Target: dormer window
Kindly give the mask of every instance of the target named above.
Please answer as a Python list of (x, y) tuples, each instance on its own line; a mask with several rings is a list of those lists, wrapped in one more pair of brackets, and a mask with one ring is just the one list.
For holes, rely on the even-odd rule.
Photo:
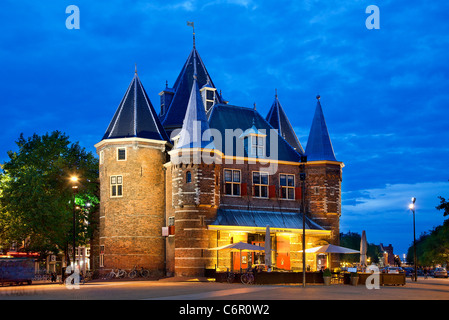
[(248, 153), (248, 157), (261, 158), (265, 157), (266, 143), (266, 134), (263, 132), (266, 130), (258, 130), (255, 126), (253, 119), (253, 126), (245, 131), (240, 137), (240, 139), (244, 139), (245, 147)]
[(265, 138), (264, 136), (256, 135), (252, 135), (251, 137), (250, 135), (251, 141), (251, 156), (256, 157), (264, 157), (265, 155)]
[(215, 103), (216, 88), (213, 87), (208, 80), (208, 81), (200, 90), (206, 113), (210, 110)]

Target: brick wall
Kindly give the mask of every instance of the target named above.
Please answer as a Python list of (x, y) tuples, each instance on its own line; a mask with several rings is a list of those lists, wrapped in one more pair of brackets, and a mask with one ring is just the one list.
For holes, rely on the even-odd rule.
[[(158, 274), (162, 274), (164, 270), (165, 243), (160, 230), (165, 224), (165, 177), (163, 165), (166, 159), (165, 146), (157, 142), (137, 140), (120, 139), (105, 142), (97, 147), (97, 153), (102, 153), (103, 164), (100, 164), (100, 194), (101, 200), (99, 218), (99, 243), (100, 247), (104, 246), (104, 272), (114, 268), (132, 269), (135, 265), (149, 269)], [(123, 195), (119, 197), (111, 197), (111, 176), (121, 176), (123, 183)], [(117, 148), (126, 148), (126, 161), (117, 161)]]

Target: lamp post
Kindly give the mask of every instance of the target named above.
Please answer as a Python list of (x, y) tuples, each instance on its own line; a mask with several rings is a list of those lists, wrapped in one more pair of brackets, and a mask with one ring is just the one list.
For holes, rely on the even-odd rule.
[(302, 195), (301, 201), (302, 223), (302, 249), (303, 271), (303, 287), (307, 286), (306, 285), (306, 254), (305, 250), (306, 245), (305, 240), (306, 242), (305, 231), (305, 226), (306, 228), (305, 219), (305, 182), (306, 178), (305, 167), (305, 163), (307, 163), (307, 156), (301, 156), (300, 175), (301, 186), (302, 192), (301, 197)]
[(409, 206), (409, 207), (413, 214), (413, 234), (414, 238), (413, 242), (414, 256), (414, 281), (417, 282), (417, 263), (416, 246), (416, 242), (415, 223), (415, 204), (416, 198), (414, 197), (411, 198), (412, 202)]
[(78, 190), (78, 184), (77, 186), (78, 178), (79, 177), (73, 176), (70, 179), (73, 185), (72, 186), (72, 202), (73, 222), (72, 220), (73, 226), (73, 267), (72, 271), (73, 273), (75, 269), (76, 259), (76, 251), (75, 253), (76, 245), (76, 219), (75, 214), (76, 216), (75, 196)]

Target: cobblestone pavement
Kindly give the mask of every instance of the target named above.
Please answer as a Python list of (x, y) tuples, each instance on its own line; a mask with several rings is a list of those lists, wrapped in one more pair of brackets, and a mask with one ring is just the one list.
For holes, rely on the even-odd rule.
[(304, 288), (300, 285), (254, 285), (250, 286), (239, 284), (216, 283), (194, 279), (177, 279), (173, 278), (157, 281), (92, 281), (73, 289), (61, 284), (38, 284), (18, 286), (10, 286), (0, 287), (0, 300), (45, 300), (49, 299), (68, 300), (184, 300), (188, 301), (209, 300), (227, 300), (234, 301), (257, 300), (449, 300), (449, 279), (419, 278), (417, 284), (408, 279), (405, 286), (382, 286), (378, 289), (368, 289), (364, 286), (338, 285), (325, 286), (321, 285), (308, 285)]

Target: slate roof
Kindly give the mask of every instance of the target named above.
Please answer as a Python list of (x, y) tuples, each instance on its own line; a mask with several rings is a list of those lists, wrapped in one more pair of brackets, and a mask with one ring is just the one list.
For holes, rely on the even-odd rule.
[[(271, 228), (294, 229), (302, 229), (303, 223), (303, 214), (296, 212), (270, 211), (246, 210), (219, 208), (217, 211), (217, 216), (215, 221), (210, 225), (215, 226), (226, 226), (255, 227), (266, 228), (267, 224)], [(324, 228), (306, 217), (305, 228), (311, 230), (325, 230)]]
[[(274, 128), (253, 108), (248, 108), (224, 104), (215, 104), (210, 113), (208, 113), (209, 117), (209, 128), (216, 129), (220, 132), (222, 141), (214, 141), (215, 147), (226, 155), (238, 155), (236, 149), (236, 139), (240, 139), (241, 134), (254, 126), (258, 131), (266, 133), (266, 156), (272, 158), (275, 156), (270, 154), (270, 148), (273, 138), (270, 134), (270, 130)], [(286, 161), (299, 162), (301, 155), (284, 139), (280, 135), (276, 134), (275, 138), (278, 144), (277, 155), (277, 159)], [(226, 147), (226, 129), (235, 130), (239, 129), (243, 131), (233, 138), (232, 149)], [(244, 157), (248, 157), (248, 148), (245, 144)], [(228, 136), (228, 142), (231, 141)]]
[(267, 115), (266, 120), (276, 129), (278, 129), (280, 135), (298, 152), (304, 155), (304, 150), (301, 145), (292, 127), (290, 122), (281, 105), (278, 98), (276, 93), (275, 99)]
[(144, 138), (156, 140), (170, 141), (158, 117), (136, 72), (111, 121), (102, 139), (108, 139), (134, 137)]
[(319, 96), (317, 96), (317, 104), (306, 148), (306, 154), (308, 158), (307, 161), (315, 161), (324, 160), (337, 161), (334, 152), (328, 131), (323, 112), (320, 102)]
[(209, 126), (201, 95), (200, 93), (196, 76), (194, 76), (193, 83), (182, 128), (180, 132), (180, 137), (176, 147), (177, 149), (182, 148), (206, 148), (213, 149), (213, 143), (209, 131)]
[[(193, 84), (193, 77), (196, 73), (198, 86), (200, 88), (207, 84), (215, 88), (215, 86), (204, 64), (195, 47), (192, 50), (175, 82), (173, 87), (174, 95), (172, 100), (166, 112), (161, 118), (161, 123), (167, 131), (173, 131), (173, 129), (180, 128), (182, 127), (189, 99)], [(217, 102), (222, 102), (220, 96), (216, 95)]]

